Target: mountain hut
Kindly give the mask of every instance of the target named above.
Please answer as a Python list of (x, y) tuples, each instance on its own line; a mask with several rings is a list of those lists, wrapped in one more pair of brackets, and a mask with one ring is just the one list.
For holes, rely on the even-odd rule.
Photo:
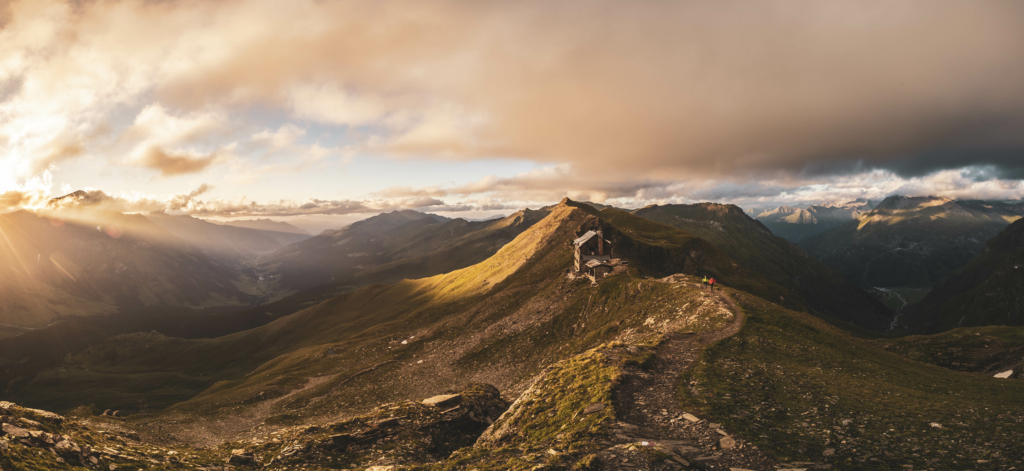
[(609, 272), (611, 268), (609, 264), (612, 258), (612, 244), (604, 238), (601, 229), (594, 231), (588, 231), (582, 236), (574, 240), (575, 254), (575, 269), (577, 273), (585, 272), (591, 275), (596, 275), (605, 271), (606, 266)]

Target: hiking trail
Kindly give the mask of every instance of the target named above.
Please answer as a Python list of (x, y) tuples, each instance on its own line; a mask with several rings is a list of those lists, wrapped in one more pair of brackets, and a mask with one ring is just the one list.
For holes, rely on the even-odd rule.
[[(601, 453), (606, 469), (637, 469), (666, 470), (692, 466), (712, 470), (775, 470), (775, 461), (766, 454), (737, 437), (731, 435), (718, 424), (711, 423), (682, 408), (677, 399), (680, 376), (693, 365), (703, 348), (738, 332), (744, 323), (744, 315), (730, 296), (720, 288), (706, 293), (733, 313), (733, 321), (719, 330), (697, 334), (680, 332), (668, 333), (654, 351), (655, 357), (645, 371), (638, 367), (629, 367), (627, 376), (617, 391), (614, 401), (619, 421), (613, 428), (613, 441), (615, 445)], [(665, 462), (653, 463), (638, 451), (647, 446), (657, 446), (669, 452), (671, 459)], [(636, 450), (630, 451), (624, 444), (637, 444)], [(701, 285), (686, 283), (699, 289)]]

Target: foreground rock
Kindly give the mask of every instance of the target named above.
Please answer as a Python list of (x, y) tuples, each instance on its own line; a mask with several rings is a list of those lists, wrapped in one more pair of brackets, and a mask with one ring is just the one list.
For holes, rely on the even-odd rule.
[(235, 450), (229, 459), (231, 464), (246, 465), (259, 463), (266, 469), (281, 469), (293, 466), (309, 466), (336, 469), (363, 469), (377, 467), (384, 469), (389, 466), (418, 466), (445, 460), (454, 450), (472, 445), (486, 428), (502, 415), (509, 406), (494, 386), (483, 384), (472, 384), (459, 393), (433, 397), (418, 403), (411, 401), (384, 405), (363, 416), (330, 425), (307, 427), (288, 431), (266, 442), (256, 441), (245, 450)]

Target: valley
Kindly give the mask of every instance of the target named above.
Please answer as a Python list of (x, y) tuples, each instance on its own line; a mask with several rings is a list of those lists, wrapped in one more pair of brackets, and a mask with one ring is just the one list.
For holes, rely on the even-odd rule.
[(1024, 3), (1009, 1), (683, 1), (219, 0), (0, 0), (0, 471), (1024, 471)]
[[(150, 317), (151, 330), (137, 315), (103, 316), (55, 325), (0, 341), (5, 397), (16, 404), (65, 413), (79, 449), (101, 430), (116, 438), (119, 453), (64, 453), (66, 463), (156, 466), (216, 467), (224, 463), (274, 469), (313, 465), (333, 469), (387, 466), (412, 469), (644, 468), (767, 469), (802, 466), (852, 470), (868, 463), (876, 469), (930, 468), (955, 470), (957, 463), (992, 463), (995, 470), (1018, 462), (1022, 453), (1007, 441), (1020, 428), (1018, 380), (993, 378), (993, 371), (1022, 368), (1011, 360), (1018, 346), (1015, 329), (998, 334), (970, 357), (944, 355), (967, 347), (965, 336), (891, 340), (881, 337), (904, 304), (889, 309), (789, 242), (776, 237), (737, 208), (719, 205), (653, 207), (631, 212), (563, 200), (478, 263), (423, 278), (298, 293), (253, 309)], [(573, 258), (566, 242), (591, 229), (600, 229), (629, 270), (596, 282), (565, 276)], [(433, 246), (440, 253), (474, 250), (496, 230), (484, 228)], [(468, 409), (424, 408), (417, 400), (457, 392)], [(883, 440), (902, 433), (918, 438), (893, 448)], [(372, 268), (349, 278), (370, 280), (387, 272)], [(708, 274), (720, 280), (713, 293), (698, 282)], [(867, 400), (877, 388), (889, 391), (891, 400)], [(513, 227), (523, 213), (498, 221), (498, 228)], [(39, 347), (28, 362), (17, 362), (18, 354)], [(950, 449), (947, 433), (956, 433), (962, 446)], [(417, 263), (398, 262), (399, 270), (422, 270)], [(18, 453), (41, 445), (9, 444)], [(422, 217), (406, 214), (401, 217), (422, 225)], [(893, 302), (910, 291), (891, 290)], [(999, 425), (976, 430), (978, 420)], [(117, 409), (117, 419), (100, 414)], [(449, 224), (435, 219), (427, 227)]]

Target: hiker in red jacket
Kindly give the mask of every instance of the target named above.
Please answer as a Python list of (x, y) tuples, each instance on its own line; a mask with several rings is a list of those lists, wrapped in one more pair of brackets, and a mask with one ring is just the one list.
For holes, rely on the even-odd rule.
[(712, 278), (708, 281), (711, 290), (713, 291), (714, 290), (714, 286), (716, 282), (716, 279)]

